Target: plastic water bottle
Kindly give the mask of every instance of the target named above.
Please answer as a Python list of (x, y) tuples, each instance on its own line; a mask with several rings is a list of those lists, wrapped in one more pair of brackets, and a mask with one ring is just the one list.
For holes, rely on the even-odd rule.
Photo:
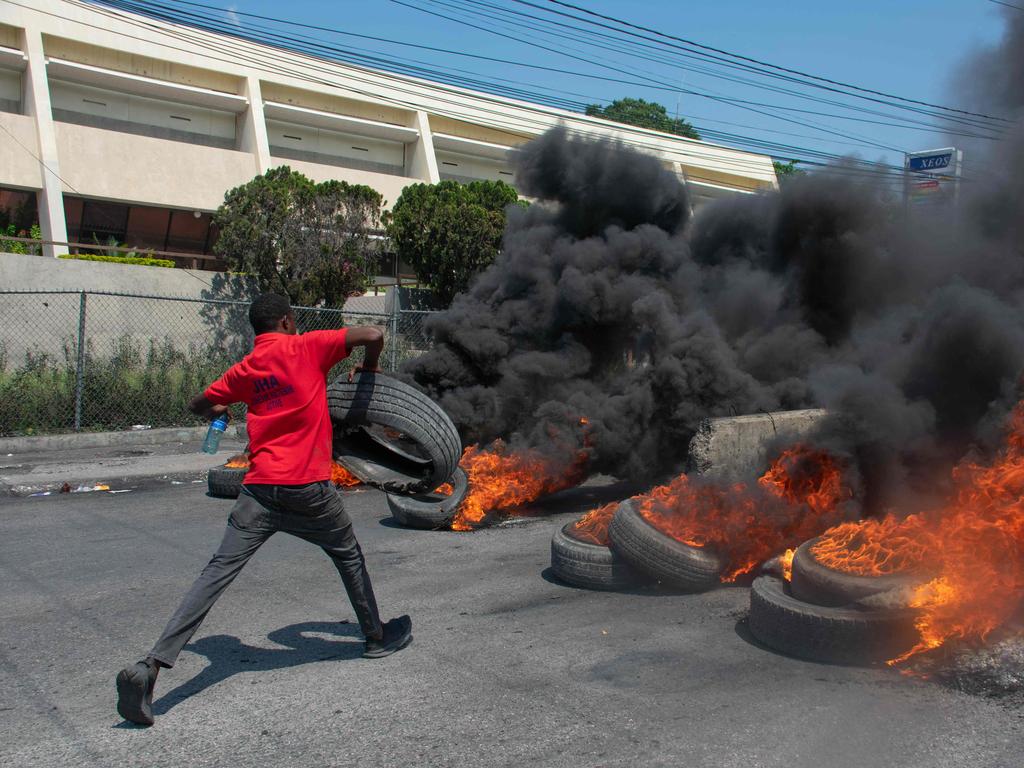
[(222, 415), (213, 421), (210, 425), (202, 447), (202, 451), (209, 454), (216, 454), (221, 438), (225, 431), (228, 423), (228, 416)]

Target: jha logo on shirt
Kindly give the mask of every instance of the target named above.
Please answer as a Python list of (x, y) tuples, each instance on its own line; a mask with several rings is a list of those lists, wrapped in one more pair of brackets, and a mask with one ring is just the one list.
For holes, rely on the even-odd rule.
[(250, 405), (254, 406), (263, 404), (265, 410), (269, 411), (282, 407), (284, 402), (281, 398), (294, 392), (294, 388), (286, 383), (282, 385), (274, 375), (254, 380), (254, 396)]
[(254, 380), (254, 392), (258, 395), (264, 392), (279, 388), (279, 383), (275, 375)]

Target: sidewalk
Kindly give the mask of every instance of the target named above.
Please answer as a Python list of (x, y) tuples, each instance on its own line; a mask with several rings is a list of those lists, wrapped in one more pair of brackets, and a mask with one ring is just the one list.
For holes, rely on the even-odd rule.
[(123, 437), (108, 432), (104, 437), (86, 436), (76, 445), (71, 435), (59, 440), (28, 438), (21, 441), (6, 440), (0, 453), (0, 496), (26, 496), (43, 493), (59, 493), (65, 486), (73, 490), (107, 485), (111, 491), (124, 491), (155, 483), (178, 483), (204, 480), (208, 469), (222, 463), (245, 448), (245, 440), (237, 436), (233, 427), (222, 438), (219, 452), (214, 456), (202, 453), (200, 448), (205, 427), (192, 430), (153, 430), (151, 434), (126, 433)]

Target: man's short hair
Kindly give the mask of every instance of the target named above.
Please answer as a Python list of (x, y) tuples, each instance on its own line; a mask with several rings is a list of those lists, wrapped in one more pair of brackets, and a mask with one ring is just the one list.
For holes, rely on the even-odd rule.
[(264, 293), (257, 297), (252, 303), (249, 310), (249, 319), (255, 334), (271, 332), (276, 329), (279, 321), (292, 312), (289, 299), (282, 295), (271, 293)]

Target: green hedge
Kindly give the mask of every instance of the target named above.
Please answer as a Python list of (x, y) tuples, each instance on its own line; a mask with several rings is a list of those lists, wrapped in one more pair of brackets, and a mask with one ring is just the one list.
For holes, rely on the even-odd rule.
[(58, 258), (67, 259), (91, 261), (137, 265), (170, 268), (176, 266), (172, 260), (144, 257), (126, 257), (94, 254), (63, 254)]
[[(199, 424), (203, 421), (189, 412), (188, 405), (192, 397), (216, 379), (234, 362), (225, 351), (212, 344), (194, 344), (183, 350), (166, 339), (144, 341), (125, 335), (112, 343), (108, 350), (98, 354), (89, 343), (84, 354), (82, 406), (82, 429), (89, 431), (121, 430), (142, 423), (157, 427)], [(30, 351), (16, 368), (8, 364), (4, 348), (0, 343), (0, 435), (26, 435), (68, 431), (73, 427), (77, 354), (74, 343), (69, 340), (59, 356)]]

